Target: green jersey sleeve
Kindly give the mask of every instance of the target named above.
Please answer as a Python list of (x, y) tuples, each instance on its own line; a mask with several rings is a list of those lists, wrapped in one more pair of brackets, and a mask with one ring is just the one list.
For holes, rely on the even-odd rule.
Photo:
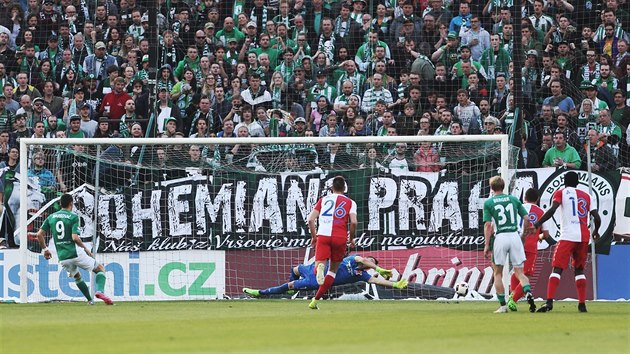
[(492, 205), (491, 198), (484, 202), (483, 213), (483, 222), (491, 222), (492, 220), (492, 208), (491, 203)]
[(43, 223), (40, 229), (47, 233), (51, 232), (50, 231), (50, 224), (49, 226), (50, 218), (50, 214)]

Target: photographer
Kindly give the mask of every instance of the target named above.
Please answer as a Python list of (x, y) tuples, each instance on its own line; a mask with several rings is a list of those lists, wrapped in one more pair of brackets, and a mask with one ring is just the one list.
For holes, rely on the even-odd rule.
[(223, 121), (227, 120), (231, 120), (235, 122), (235, 123), (241, 123), (241, 119), (242, 97), (241, 96), (237, 94), (232, 97), (231, 102), (231, 108), (229, 112), (223, 119)]

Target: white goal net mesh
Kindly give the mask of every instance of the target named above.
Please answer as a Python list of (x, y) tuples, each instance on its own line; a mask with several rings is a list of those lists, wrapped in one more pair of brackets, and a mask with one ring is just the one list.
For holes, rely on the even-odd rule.
[(361, 285), (341, 288), (341, 292), (384, 298), (413, 297), (429, 298), (452, 297), (454, 285), (467, 280), (471, 289), (481, 293), (492, 293), (490, 262), (483, 258), (482, 206), (489, 193), (488, 178), (514, 167), (515, 148), (506, 149), (505, 161), (501, 155), (501, 142), (429, 137), (388, 137), (380, 140), (334, 138), (324, 144), (316, 137), (286, 143), (280, 138), (267, 143), (249, 138), (223, 139), (115, 139), (116, 144), (96, 144), (92, 138), (83, 144), (28, 145), (28, 223), (23, 227), (28, 233), (25, 256), (28, 267), (28, 301), (81, 300), (82, 296), (55, 258), (46, 262), (34, 235), (47, 216), (59, 208), (57, 199), (64, 192), (74, 196), (74, 208), (81, 221), (80, 236), (92, 249), (107, 271), (106, 291), (116, 300), (150, 300), (230, 298), (242, 296), (242, 287), (261, 289), (287, 282), (292, 267), (313, 259), (306, 219), (319, 197), (326, 195), (333, 177), (343, 175), (348, 185), (347, 195), (357, 202), (359, 223), (356, 236), (357, 247), (348, 252), (377, 257), (381, 267), (395, 270), (393, 280), (408, 278), (412, 284), (407, 290), (378, 289)]

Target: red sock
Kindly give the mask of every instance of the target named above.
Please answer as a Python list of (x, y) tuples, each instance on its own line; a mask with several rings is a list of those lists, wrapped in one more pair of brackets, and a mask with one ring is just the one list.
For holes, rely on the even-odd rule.
[(553, 299), (555, 298), (555, 294), (560, 281), (560, 274), (555, 273), (551, 273), (550, 277), (549, 277), (547, 293), (547, 299)]
[(586, 276), (583, 274), (575, 276), (576, 289), (577, 287), (578, 301), (580, 303), (585, 303), (586, 297)]
[(510, 288), (512, 292), (512, 298), (515, 302), (519, 300), (523, 295), (522, 286), (520, 285), (520, 281), (517, 276), (513, 273), (510, 280)]
[(316, 301), (317, 300), (321, 299), (324, 294), (332, 287), (335, 277), (334, 275), (328, 274), (327, 274), (322, 285), (320, 285), (317, 292), (315, 296)]

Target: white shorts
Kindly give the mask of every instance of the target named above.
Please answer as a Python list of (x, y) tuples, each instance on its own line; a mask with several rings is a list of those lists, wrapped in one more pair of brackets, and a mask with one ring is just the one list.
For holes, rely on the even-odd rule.
[(87, 255), (83, 249), (78, 248), (77, 251), (78, 256), (76, 258), (63, 260), (60, 263), (63, 269), (68, 273), (69, 277), (74, 277), (78, 273), (80, 268), (90, 271), (94, 270), (98, 265), (95, 259)]
[(517, 232), (510, 233), (501, 233), (496, 235), (493, 244), (493, 263), (500, 266), (505, 266), (509, 255), (509, 260), (513, 267), (522, 267), (526, 259), (522, 240)]

